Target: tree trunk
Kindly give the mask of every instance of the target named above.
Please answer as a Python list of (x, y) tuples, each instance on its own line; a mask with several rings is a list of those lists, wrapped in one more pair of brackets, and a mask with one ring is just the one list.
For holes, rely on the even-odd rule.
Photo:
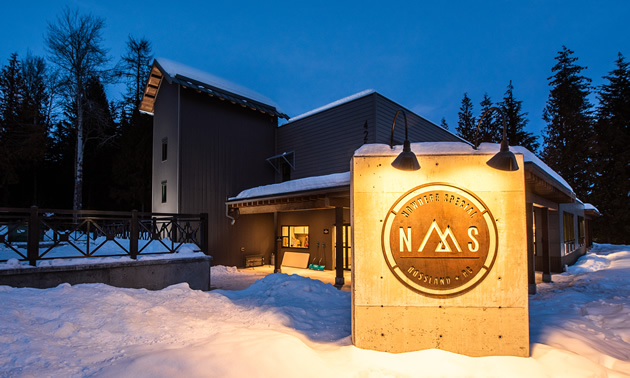
[(83, 174), (84, 141), (83, 124), (83, 114), (82, 97), (80, 91), (76, 91), (78, 92), (76, 99), (77, 111), (77, 127), (76, 131), (77, 135), (76, 146), (75, 167), (74, 176), (74, 187), (73, 210), (82, 210), (82, 196)]

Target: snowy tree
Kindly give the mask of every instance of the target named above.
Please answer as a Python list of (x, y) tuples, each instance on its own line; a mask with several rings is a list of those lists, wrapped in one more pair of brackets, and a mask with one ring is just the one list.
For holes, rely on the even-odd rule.
[(45, 40), (50, 56), (50, 60), (59, 67), (63, 78), (62, 82), (66, 91), (66, 95), (74, 102), (77, 113), (75, 122), (76, 150), (74, 169), (74, 186), (73, 209), (82, 209), (83, 189), (83, 170), (85, 141), (84, 116), (84, 101), (86, 85), (90, 77), (99, 76), (102, 68), (107, 61), (107, 53), (102, 44), (102, 33), (105, 23), (103, 19), (89, 15), (79, 15), (78, 11), (67, 8), (57, 18), (56, 23), (49, 23), (48, 30)]
[[(480, 122), (478, 125), (478, 141), (474, 141), (477, 145), (483, 142), (498, 143), (502, 140), (502, 126), (500, 118), (494, 111), (486, 115), (482, 120), (480, 117)], [(493, 105), (492, 101), (487, 93), (485, 93), (480, 104), (481, 108), (480, 113), (482, 117)]]
[(473, 115), (473, 104), (471, 100), (467, 95), (467, 93), (464, 93), (464, 96), (461, 102), (460, 110), (458, 113), (458, 125), (456, 128), (457, 135), (470, 142), (475, 142), (475, 135), (476, 125), (475, 118)]
[(587, 67), (582, 67), (576, 64), (578, 58), (573, 56), (574, 52), (564, 46), (556, 57), (556, 64), (552, 67), (553, 76), (548, 78), (551, 88), (543, 116), (547, 124), (544, 134), (544, 145), (542, 156), (547, 164), (566, 179), (580, 198), (584, 200), (588, 198), (592, 188), (594, 167), (592, 165), (593, 122), (592, 107), (588, 99), (590, 92), (590, 80), (580, 73)]
[(528, 114), (521, 111), (522, 105), (522, 101), (514, 99), (513, 88), (512, 81), (510, 81), (502, 102), (498, 103), (505, 117), (506, 125), (506, 132), (509, 144), (516, 146), (522, 146), (535, 153), (539, 146), (537, 139), (533, 134), (525, 131), (528, 121), (526, 117)]
[(596, 155), (595, 164), (598, 174), (592, 196), (593, 201), (602, 213), (602, 218), (596, 222), (596, 234), (601, 241), (609, 243), (630, 244), (630, 209), (629, 205), (630, 185), (630, 67), (620, 52), (616, 61), (616, 68), (608, 75), (603, 78), (608, 81), (600, 87), (598, 91), (599, 105), (597, 109), (597, 120), (595, 124), (596, 144)]

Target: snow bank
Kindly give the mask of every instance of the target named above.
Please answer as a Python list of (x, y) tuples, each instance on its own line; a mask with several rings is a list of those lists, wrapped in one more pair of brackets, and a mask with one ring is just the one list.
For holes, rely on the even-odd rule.
[[(567, 273), (553, 276), (554, 283), (538, 285), (538, 294), (530, 297), (530, 326), (531, 358), (501, 357), (473, 358), (438, 350), (393, 354), (364, 350), (352, 346), (350, 336), (350, 295), (321, 282), (303, 277), (280, 274), (272, 274), (241, 291), (218, 290), (206, 292), (192, 290), (184, 283), (158, 291), (116, 288), (100, 284), (64, 285), (44, 290), (0, 287), (0, 376), (44, 376), (57, 377), (78, 376), (165, 377), (179, 376), (262, 377), (360, 377), (437, 376), (498, 377), (621, 377), (630, 375), (630, 248), (624, 246), (596, 245), (593, 251), (580, 259), (578, 266), (598, 266), (590, 271), (570, 268)], [(215, 273), (223, 271), (226, 277), (248, 276), (250, 272), (214, 267)]]

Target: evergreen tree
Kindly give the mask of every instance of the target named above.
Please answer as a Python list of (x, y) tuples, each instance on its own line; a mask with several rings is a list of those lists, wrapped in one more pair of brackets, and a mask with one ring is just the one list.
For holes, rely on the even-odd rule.
[(441, 119), (440, 126), (446, 130), (450, 129), (449, 128), (449, 127), (444, 117)]
[(574, 52), (564, 46), (556, 57), (556, 64), (552, 67), (553, 76), (548, 78), (551, 89), (543, 115), (543, 119), (548, 123), (544, 135), (544, 146), (542, 156), (547, 164), (567, 180), (580, 199), (587, 200), (592, 190), (593, 175), (592, 158), (593, 127), (592, 106), (588, 100), (591, 80), (580, 74), (586, 68), (576, 64), (577, 57), (573, 56)]
[(599, 104), (597, 111), (597, 120), (595, 125), (596, 139), (596, 166), (598, 173), (592, 197), (594, 203), (602, 214), (602, 218), (595, 222), (596, 234), (599, 240), (608, 243), (630, 244), (630, 208), (629, 204), (630, 188), (630, 66), (620, 52), (616, 61), (616, 68), (607, 76), (603, 76), (608, 82), (600, 87), (598, 92)]
[(139, 113), (139, 106), (143, 95), (143, 91), (150, 74), (152, 57), (151, 44), (146, 39), (137, 40), (130, 36), (127, 45), (127, 50), (121, 61), (122, 74), (127, 80), (127, 89), (125, 99), (122, 107), (120, 149), (119, 153), (114, 159), (111, 195), (118, 203), (120, 207), (130, 209), (147, 210), (151, 208), (152, 147), (152, 120), (150, 116)]
[(473, 115), (473, 104), (471, 100), (465, 92), (461, 103), (460, 110), (458, 113), (458, 126), (456, 127), (456, 131), (457, 135), (466, 140), (470, 142), (475, 142), (475, 138), (476, 126), (475, 118)]
[(147, 40), (143, 38), (139, 40), (130, 35), (127, 42), (127, 49), (126, 53), (121, 59), (120, 63), (122, 76), (125, 78), (127, 86), (126, 94), (124, 100), (126, 107), (127, 113), (130, 114), (139, 107), (143, 94), (143, 91), (151, 71), (151, 65), (153, 57), (151, 43)]
[(18, 172), (19, 170), (17, 165), (20, 160), (20, 151), (18, 147), (20, 142), (19, 133), (19, 115), (23, 100), (22, 96), (23, 92), (23, 80), (20, 63), (17, 53), (13, 53), (10, 58), (8, 64), (1, 69), (0, 74), (0, 188), (1, 192), (0, 203), (3, 206), (9, 206), (9, 186), (18, 182)]
[[(493, 143), (500, 143), (502, 139), (502, 125), (501, 127), (499, 117), (495, 111), (489, 113), (483, 118), (478, 126), (478, 140), (477, 145), (484, 142)], [(492, 101), (487, 93), (485, 93), (480, 104), (481, 108), (480, 113), (480, 117), (484, 115), (493, 105)]]
[(83, 171), (85, 146), (84, 111), (84, 101), (86, 85), (90, 77), (102, 74), (101, 69), (108, 59), (106, 51), (102, 45), (102, 31), (105, 24), (103, 19), (89, 15), (79, 15), (78, 11), (66, 8), (58, 18), (56, 23), (50, 23), (45, 41), (50, 54), (50, 59), (58, 66), (63, 77), (63, 83), (68, 97), (77, 105), (74, 107), (77, 112), (75, 120), (76, 154), (74, 169), (74, 183), (73, 210), (82, 209), (83, 203)]
[(510, 81), (502, 102), (498, 104), (500, 107), (505, 117), (506, 127), (506, 134), (510, 145), (518, 146), (522, 146), (535, 153), (539, 146), (537, 139), (533, 134), (525, 131), (525, 128), (528, 122), (526, 113), (521, 113), (522, 101), (514, 99), (512, 81)]

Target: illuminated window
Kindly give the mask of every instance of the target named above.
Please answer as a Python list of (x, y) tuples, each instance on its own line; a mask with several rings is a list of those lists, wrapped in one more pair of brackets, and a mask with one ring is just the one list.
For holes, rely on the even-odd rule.
[(162, 161), (166, 161), (167, 160), (168, 148), (168, 140), (167, 138), (163, 138), (162, 141)]
[(585, 240), (585, 221), (583, 217), (578, 216), (578, 240), (580, 244), (584, 244)]
[(282, 247), (293, 248), (309, 248), (309, 226), (282, 226)]
[(161, 184), (161, 201), (162, 203), (166, 203), (167, 201), (167, 181), (162, 181)]
[(574, 224), (574, 215), (570, 213), (565, 213), (563, 214), (564, 228), (564, 241), (566, 242), (570, 242), (575, 240)]

